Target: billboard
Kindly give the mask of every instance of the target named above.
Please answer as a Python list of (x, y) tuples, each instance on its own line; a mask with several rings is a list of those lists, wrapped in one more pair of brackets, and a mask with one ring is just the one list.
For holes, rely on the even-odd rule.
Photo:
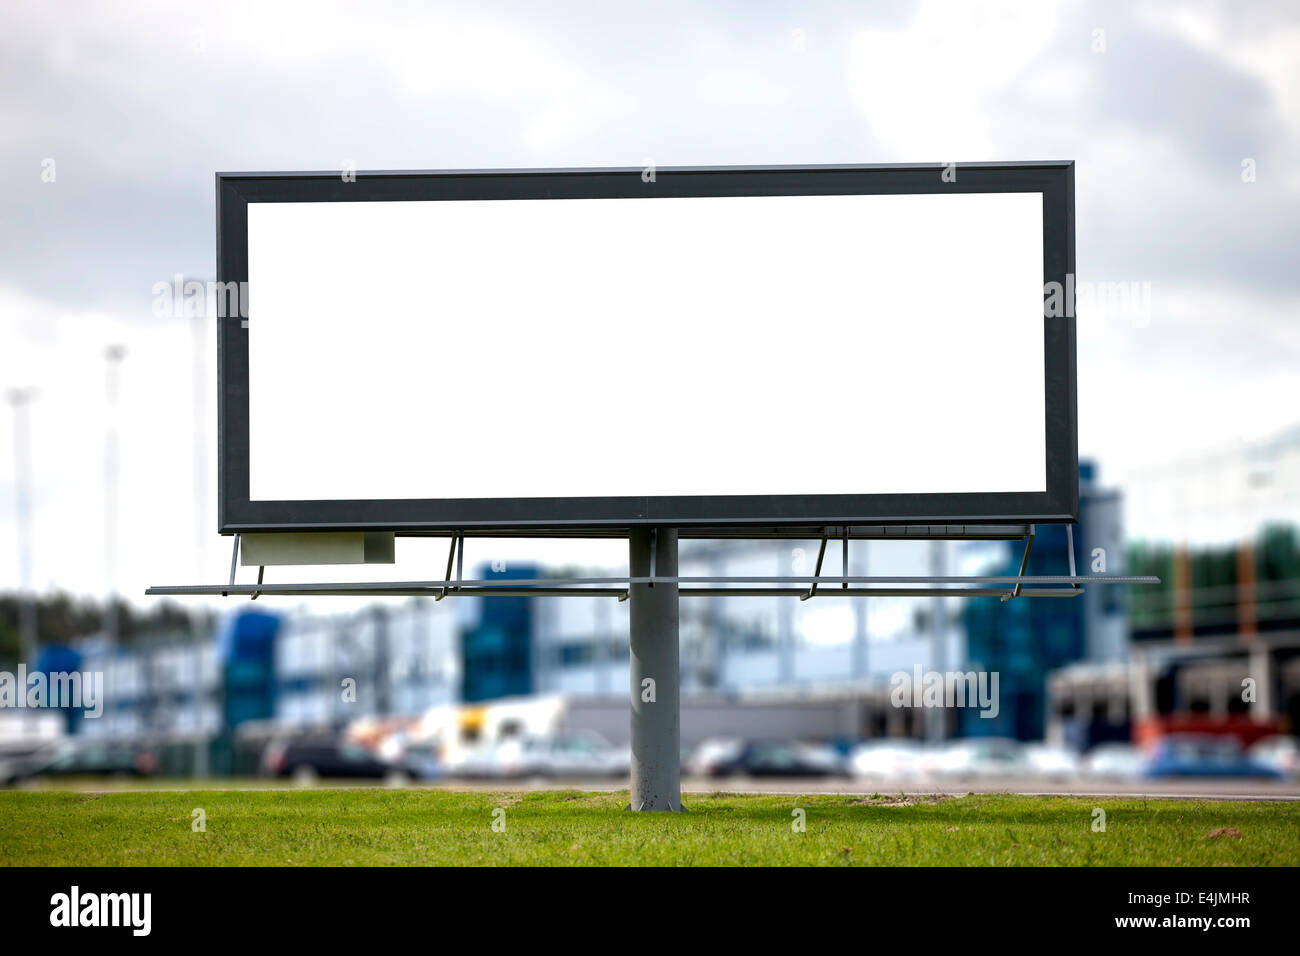
[(1077, 518), (1074, 310), (1044, 310), (1045, 288), (1074, 289), (1073, 165), (1069, 163), (900, 166), (533, 170), (364, 173), (218, 174), (218, 281), (243, 289), (242, 311), (219, 319), (220, 531), (361, 530), (556, 533), (615, 532), (639, 525), (732, 528), (951, 522), (1065, 521)]

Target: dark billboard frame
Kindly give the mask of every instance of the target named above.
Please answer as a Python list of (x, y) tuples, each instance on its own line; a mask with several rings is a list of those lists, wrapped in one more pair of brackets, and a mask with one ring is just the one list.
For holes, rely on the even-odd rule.
[[(1077, 522), (1078, 510), (1076, 338), (1073, 301), (1067, 301), (1064, 315), (1044, 315), (1046, 492), (783, 495), (435, 499), (251, 500), (249, 490), (249, 364), (247, 327), (240, 315), (218, 317), (218, 525), (222, 534), (281, 531), (380, 530), (408, 534), (476, 533), (545, 535), (620, 534), (639, 526), (774, 532), (832, 526)], [(248, 282), (247, 206), (251, 202), (330, 202), (620, 198), (1041, 192), (1043, 201), (1043, 281), (1072, 296), (1075, 266), (1074, 163), (1067, 162), (737, 167), (666, 167), (655, 169), (651, 189), (641, 168), (359, 172), (347, 180), (340, 171), (216, 174), (217, 281), (224, 284)], [(1008, 409), (1004, 420), (969, 423), (988, 432), (990, 454), (1018, 432), (1017, 409)], [(249, 289), (248, 319), (255, 322), (256, 290)], [(989, 375), (1017, 375), (1017, 368), (988, 368)], [(826, 468), (835, 468), (834, 449), (825, 450)], [(671, 454), (671, 448), (657, 447), (646, 454)]]

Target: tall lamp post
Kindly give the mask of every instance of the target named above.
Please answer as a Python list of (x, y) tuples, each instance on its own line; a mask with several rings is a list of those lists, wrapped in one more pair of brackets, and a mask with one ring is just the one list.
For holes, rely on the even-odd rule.
[[(104, 546), (106, 597), (103, 626), (110, 653), (115, 654), (119, 627), (115, 576), (117, 539), (117, 492), (119, 465), (117, 414), (120, 366), (126, 351), (121, 344), (111, 344), (104, 350), (107, 364), (106, 385), (106, 421), (104, 455)], [(121, 730), (116, 726), (119, 711), (114, 707), (113, 730)]]
[(37, 636), (37, 613), (33, 582), (33, 541), (31, 440), (30, 432), (29, 406), (37, 397), (36, 388), (13, 388), (6, 392), (6, 400), (12, 406), (14, 417), (14, 457), (17, 534), (19, 553), (20, 603), (20, 651), (23, 660), (30, 665), (35, 663)]
[[(931, 669), (940, 674), (945, 673), (947, 665), (946, 602), (944, 597), (935, 595), (930, 602)], [(927, 722), (927, 737), (932, 741), (942, 741), (946, 735), (947, 710), (943, 705), (925, 710)], [(930, 553), (930, 574), (935, 577), (945, 576), (947, 568), (945, 541), (937, 539), (931, 542)]]
[[(206, 537), (207, 467), (206, 402), (207, 390), (206, 344), (207, 325), (203, 314), (191, 318), (193, 365), (193, 431), (194, 556), (196, 580), (202, 580)], [(206, 777), (210, 771), (208, 748), (204, 725), (205, 700), (204, 673), (205, 627), (203, 614), (195, 614), (191, 636), (194, 677), (194, 777)]]

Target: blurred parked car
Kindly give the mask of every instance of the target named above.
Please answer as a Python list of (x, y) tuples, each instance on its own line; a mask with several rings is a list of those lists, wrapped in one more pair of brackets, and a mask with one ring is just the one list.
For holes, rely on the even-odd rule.
[(431, 743), (409, 743), (395, 761), (414, 779), (425, 780), (434, 780), (441, 779), (447, 775), (447, 769), (441, 757), (438, 747)]
[(589, 730), (568, 733), (515, 737), (494, 745), (481, 747), (467, 754), (455, 768), (457, 774), (468, 777), (503, 778), (551, 777), (556, 778), (603, 778), (616, 777), (629, 772), (631, 759), (629, 748), (616, 748), (600, 735)]
[(407, 731), (399, 731), (390, 734), (381, 740), (375, 752), (380, 759), (390, 764), (399, 765), (410, 772), (411, 777), (422, 780), (435, 780), (446, 776), (447, 768), (441, 757), (440, 748), (435, 741), (414, 739)]
[(1027, 774), (1033, 777), (1056, 781), (1062, 781), (1074, 779), (1079, 775), (1080, 765), (1079, 755), (1072, 750), (1047, 744), (1029, 744), (1024, 746), (1022, 752)]
[(768, 776), (792, 776), (823, 777), (843, 774), (845, 764), (833, 748), (799, 742), (783, 741), (754, 741), (745, 743), (742, 748), (729, 758), (717, 760), (709, 772), (710, 776), (744, 775), (761, 777)]
[(921, 762), (926, 750), (920, 745), (910, 741), (899, 740), (870, 741), (855, 748), (849, 756), (847, 765), (850, 772), (855, 777), (867, 779), (913, 780), (922, 776)]
[(719, 766), (734, 762), (744, 752), (745, 742), (738, 738), (708, 738), (701, 742), (690, 754), (683, 763), (683, 772), (688, 775), (699, 776), (713, 776)]
[(1209, 734), (1171, 734), (1158, 740), (1145, 767), (1145, 776), (1153, 778), (1184, 777), (1243, 777), (1281, 779), (1282, 775), (1276, 770), (1247, 756), (1236, 738)]
[(524, 763), (529, 772), (552, 777), (616, 777), (630, 772), (631, 762), (630, 747), (616, 748), (600, 735), (590, 730), (545, 736), (531, 736), (523, 739)]
[(1030, 771), (1021, 743), (1013, 739), (996, 737), (963, 739), (928, 755), (922, 760), (922, 766), (928, 773), (945, 778), (1023, 777)]
[(1248, 750), (1249, 756), (1254, 760), (1277, 771), (1285, 777), (1300, 777), (1300, 744), (1295, 737), (1284, 735), (1271, 735), (1257, 740)]
[(278, 740), (269, 745), (263, 757), (263, 769), (268, 775), (306, 781), (323, 777), (342, 778), (387, 779), (395, 778), (414, 779), (417, 775), (409, 768), (382, 760), (358, 745), (338, 741), (328, 737), (305, 736)]
[(1136, 780), (1142, 776), (1145, 762), (1145, 758), (1141, 750), (1129, 744), (1117, 742), (1098, 744), (1088, 754), (1083, 764), (1084, 774), (1090, 778), (1104, 780)]
[(517, 765), (520, 746), (519, 740), (509, 740), (498, 744), (485, 744), (481, 743), (458, 752), (448, 766), (449, 773), (455, 777), (471, 779), (488, 779), (512, 776)]
[(154, 773), (157, 768), (156, 758), (148, 750), (130, 745), (93, 742), (67, 742), (11, 761), (0, 767), (0, 785), (39, 777), (52, 776), (86, 776), (141, 777)]

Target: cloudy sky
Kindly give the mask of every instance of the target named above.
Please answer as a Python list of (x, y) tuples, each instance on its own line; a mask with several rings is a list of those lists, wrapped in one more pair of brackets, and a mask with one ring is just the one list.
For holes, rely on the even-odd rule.
[[(1150, 308), (1079, 314), (1080, 449), (1113, 477), (1207, 447), (1268, 435), (1296, 422), (1300, 367), (1300, 9), (1289, 3), (661, 3), (657, 4), (313, 3), (308, 7), (263, 3), (4, 4), (0, 31), (0, 388), (34, 386), (35, 584), (92, 593), (106, 586), (104, 528), (105, 347), (121, 342), (121, 479), (117, 586), (134, 596), (150, 583), (217, 579), (229, 552), (215, 534), (215, 476), (201, 481), (206, 510), (195, 523), (195, 441), (215, 466), (212, 402), (196, 431), (195, 389), (216, 393), (211, 330), (152, 313), (152, 286), (177, 274), (208, 279), (214, 272), (214, 170), (364, 169), (889, 162), (1073, 159), (1077, 162), (1078, 268), (1081, 281), (1150, 283)], [(0, 589), (18, 583), (12, 417), (0, 417)], [(518, 556), (551, 557), (545, 546), (519, 547)], [(790, 387), (816, 394), (812, 375)]]

